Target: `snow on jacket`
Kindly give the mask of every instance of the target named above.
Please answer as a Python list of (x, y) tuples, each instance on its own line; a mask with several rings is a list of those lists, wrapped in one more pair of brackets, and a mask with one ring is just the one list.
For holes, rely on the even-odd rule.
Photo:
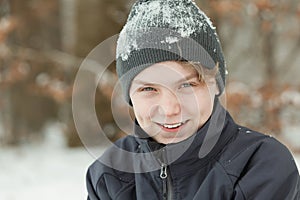
[[(226, 115), (220, 136), (214, 146), (205, 157), (199, 156), (199, 151), (205, 140), (205, 136), (211, 124), (211, 119), (190, 138), (185, 141), (175, 144), (161, 145), (148, 138), (142, 138), (134, 136), (128, 136), (119, 140), (88, 168), (87, 179), (88, 200), (136, 200), (159, 200), (163, 199), (182, 200), (253, 200), (300, 200), (300, 177), (294, 160), (288, 149), (274, 138), (248, 129), (238, 125), (233, 121), (229, 113), (225, 111)], [(173, 162), (164, 162), (171, 157), (175, 149), (185, 149)], [(146, 135), (141, 128), (137, 127), (135, 131), (135, 135)]]

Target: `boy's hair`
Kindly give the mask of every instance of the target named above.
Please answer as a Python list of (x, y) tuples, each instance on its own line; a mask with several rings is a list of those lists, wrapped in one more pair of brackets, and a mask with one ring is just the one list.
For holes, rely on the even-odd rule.
[(225, 63), (221, 46), (217, 33), (210, 20), (198, 7), (193, 0), (138, 0), (133, 6), (126, 23), (119, 36), (117, 44), (116, 63), (117, 72), (125, 96), (125, 100), (130, 103), (129, 89), (132, 81), (136, 75), (146, 68), (156, 63), (167, 61), (177, 61), (184, 60), (189, 62), (200, 63), (203, 68), (212, 69), (218, 64), (219, 72), (215, 77), (221, 95), (225, 86)]
[(215, 67), (211, 69), (209, 69), (205, 67), (198, 62), (186, 61), (177, 61), (177, 63), (178, 63), (184, 67), (190, 67), (196, 70), (198, 74), (200, 83), (201, 82), (205, 82), (207, 79), (214, 78), (215, 78), (219, 72), (218, 62)]

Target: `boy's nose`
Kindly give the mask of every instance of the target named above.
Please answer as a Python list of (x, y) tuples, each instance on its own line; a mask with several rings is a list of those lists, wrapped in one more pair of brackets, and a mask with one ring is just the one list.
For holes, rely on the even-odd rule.
[(180, 102), (178, 98), (175, 93), (171, 91), (166, 91), (168, 92), (164, 92), (161, 97), (160, 102), (158, 102), (159, 108), (159, 114), (163, 115), (167, 117), (175, 116), (176, 115), (180, 114), (181, 110), (181, 107)]

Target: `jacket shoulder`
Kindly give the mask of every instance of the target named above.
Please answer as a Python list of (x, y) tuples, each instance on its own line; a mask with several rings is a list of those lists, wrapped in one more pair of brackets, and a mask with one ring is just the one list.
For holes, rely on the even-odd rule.
[[(94, 199), (110, 199), (115, 196), (118, 195), (117, 192), (122, 190), (123, 187), (127, 187), (131, 186), (134, 179), (134, 175), (125, 171), (119, 170), (125, 168), (126, 168), (126, 164), (130, 164), (130, 160), (128, 163), (128, 156), (123, 154), (134, 152), (138, 145), (133, 136), (128, 136), (118, 140), (110, 147), (96, 160), (89, 166), (86, 175), (86, 182), (89, 198)], [(127, 166), (128, 169), (132, 166)]]
[(99, 177), (101, 173), (107, 172), (111, 173), (114, 172), (113, 160), (117, 160), (118, 156), (120, 159), (124, 154), (129, 153), (133, 153), (137, 151), (139, 145), (133, 136), (127, 136), (125, 137), (120, 139), (114, 142), (111, 146), (106, 149), (102, 155), (89, 166), (89, 171), (93, 172), (97, 172), (96, 176)]
[[(224, 151), (223, 155), (220, 161), (227, 174), (231, 179), (234, 185), (236, 185), (236, 194), (242, 196), (246, 199), (269, 199), (272, 195), (272, 199), (287, 199), (285, 198), (292, 199), (299, 190), (299, 173), (292, 155), (288, 148), (273, 137), (256, 132), (246, 128), (241, 127), (235, 138), (231, 142)], [(262, 186), (259, 189), (258, 186)]]
[[(229, 166), (235, 163), (236, 168), (241, 165), (249, 163), (250, 158), (252, 162), (258, 162), (262, 160), (268, 161), (270, 164), (274, 162), (281, 162), (288, 163), (293, 166), (295, 162), (291, 153), (287, 147), (280, 142), (275, 138), (271, 136), (260, 133), (244, 127), (240, 127), (236, 135), (228, 145), (224, 151), (222, 156), (220, 160), (225, 166)], [(252, 160), (255, 158), (257, 160)], [(277, 163), (280, 165), (281, 163)]]

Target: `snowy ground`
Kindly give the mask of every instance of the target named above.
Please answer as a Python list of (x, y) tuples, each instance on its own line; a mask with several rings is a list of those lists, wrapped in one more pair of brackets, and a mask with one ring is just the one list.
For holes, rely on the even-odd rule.
[(0, 157), (0, 200), (36, 200), (40, 199), (47, 200), (58, 200), (62, 199), (67, 200), (79, 200), (86, 199), (85, 180), (85, 173), (89, 164), (93, 162), (92, 156), (84, 149), (79, 149), (55, 148), (36, 146), (29, 147), (24, 147), (16, 149), (0, 149), (1, 152)]
[[(85, 178), (85, 174), (88, 166), (93, 162), (94, 158), (83, 148), (73, 149), (69, 149), (55, 143), (50, 143), (38, 145), (34, 145), (11, 149), (0, 149), (0, 200), (41, 200), (58, 200), (62, 199), (67, 200), (79, 200), (86, 199)], [(300, 165), (300, 155), (295, 157), (298, 162), (298, 168)]]
[(0, 200), (41, 200), (39, 199), (48, 200), (79, 200), (86, 199), (87, 195), (85, 187), (85, 174), (88, 166), (94, 161), (94, 157), (88, 153), (87, 149), (81, 148), (77, 148), (71, 149), (66, 147), (61, 131), (58, 126), (52, 126), (45, 131), (46, 137), (44, 142), (40, 144), (33, 144), (15, 148), (0, 148)]

